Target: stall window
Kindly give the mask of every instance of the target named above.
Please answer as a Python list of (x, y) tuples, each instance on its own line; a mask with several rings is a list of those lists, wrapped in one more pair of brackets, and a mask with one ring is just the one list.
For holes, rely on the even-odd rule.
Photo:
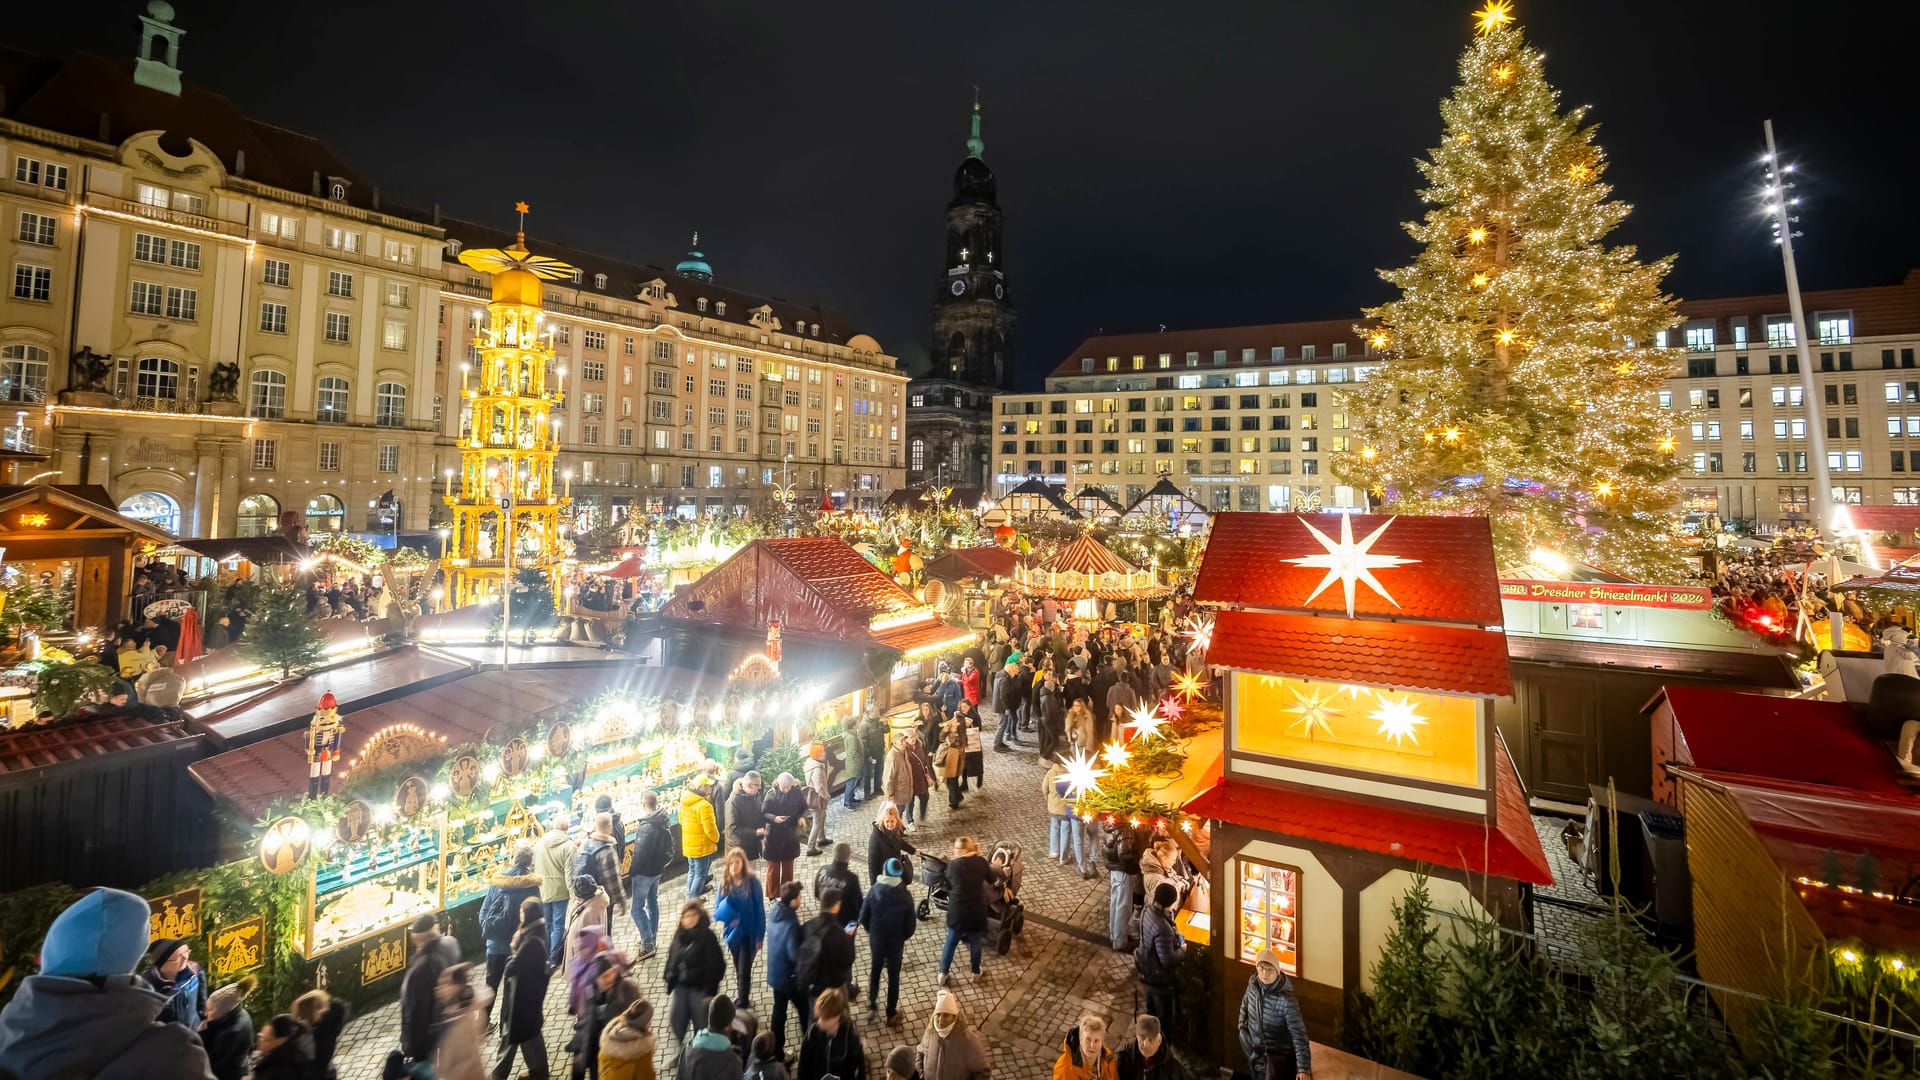
[(1570, 626), (1574, 628), (1586, 628), (1601, 629), (1605, 628), (1604, 605), (1575, 604), (1570, 606)]
[(1295, 868), (1242, 858), (1239, 862), (1238, 887), (1235, 906), (1238, 913), (1236, 954), (1242, 962), (1253, 963), (1270, 947), (1278, 954), (1283, 970), (1292, 976), (1299, 973), (1297, 924), (1298, 920), (1299, 870)]

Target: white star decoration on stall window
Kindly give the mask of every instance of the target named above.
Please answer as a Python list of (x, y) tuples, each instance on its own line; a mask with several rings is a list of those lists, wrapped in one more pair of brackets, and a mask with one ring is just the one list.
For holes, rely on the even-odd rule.
[(1332, 735), (1329, 720), (1340, 715), (1339, 711), (1332, 707), (1333, 694), (1323, 694), (1316, 688), (1309, 693), (1304, 693), (1297, 687), (1287, 687), (1296, 701), (1295, 705), (1287, 707), (1284, 711), (1295, 715), (1296, 719), (1290, 724), (1290, 728), (1297, 729), (1310, 740), (1316, 728), (1325, 735)]
[(1353, 538), (1350, 515), (1341, 515), (1341, 538), (1337, 542), (1302, 518), (1301, 523), (1325, 549), (1324, 553), (1283, 560), (1299, 566), (1324, 569), (1326, 574), (1307, 599), (1308, 604), (1336, 580), (1343, 584), (1347, 615), (1353, 617), (1357, 582), (1364, 582), (1376, 593), (1398, 609), (1398, 604), (1373, 575), (1373, 569), (1393, 568), (1420, 561), (1392, 555), (1372, 554), (1370, 549), (1396, 518), (1390, 518), (1357, 544)]
[(1396, 702), (1383, 693), (1379, 697), (1379, 706), (1369, 716), (1380, 723), (1376, 733), (1389, 739), (1398, 747), (1403, 741), (1417, 745), (1416, 727), (1427, 725), (1427, 720), (1417, 714), (1415, 702), (1403, 694)]

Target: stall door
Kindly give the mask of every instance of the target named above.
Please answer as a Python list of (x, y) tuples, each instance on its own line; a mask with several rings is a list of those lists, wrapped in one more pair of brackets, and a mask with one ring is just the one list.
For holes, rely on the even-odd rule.
[(1528, 767), (1525, 771), (1530, 796), (1578, 804), (1586, 803), (1589, 783), (1599, 779), (1600, 693), (1599, 674), (1556, 670), (1530, 673), (1526, 705)]

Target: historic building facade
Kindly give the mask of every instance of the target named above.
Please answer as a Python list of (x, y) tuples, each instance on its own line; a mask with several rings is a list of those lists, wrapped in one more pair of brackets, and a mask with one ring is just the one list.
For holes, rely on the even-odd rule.
[(313, 531), (426, 526), (433, 454), (431, 338), (439, 284), (440, 230), (380, 210), (380, 193), (317, 140), (252, 120), (219, 95), (181, 82), (180, 36), (167, 4), (155, 1), (141, 20), (138, 55), (119, 62), (89, 54), (58, 62), (0, 49), (0, 217), (8, 277), (0, 302), (0, 395), (13, 409), (10, 438), (48, 456), (37, 474), (16, 467), (15, 480), (104, 485), (125, 512), (181, 535), (220, 536), (269, 532), (282, 511), (300, 511)]
[[(548, 243), (539, 235), (537, 212), (531, 220), (534, 248), (577, 269), (543, 287), (546, 330), (555, 352), (556, 376), (567, 391), (560, 419), (560, 468), (572, 491), (577, 523), (587, 527), (635, 513), (694, 515), (772, 503), (789, 484), (796, 504), (818, 506), (824, 497), (845, 509), (873, 509), (904, 481), (903, 450), (907, 377), (873, 338), (858, 332), (837, 312), (747, 293), (724, 284), (698, 245), (671, 270)], [(454, 259), (463, 248), (504, 246), (512, 235), (469, 222), (448, 220), (436, 350), (437, 400), (458, 403), (465, 367), (476, 361), (472, 329), (490, 294), (485, 278)], [(456, 442), (472, 421), (458, 405), (441, 408), (438, 475), (442, 485), (460, 462)]]
[(933, 311), (929, 374), (911, 382), (907, 446), (907, 483), (918, 486), (932, 482), (969, 487), (983, 485), (990, 457), (988, 411), (991, 395), (1008, 388), (1016, 313), (1004, 267), (1003, 214), (997, 200), (997, 182), (985, 160), (978, 101), (974, 104), (966, 156), (956, 172), (946, 215), (945, 259)]

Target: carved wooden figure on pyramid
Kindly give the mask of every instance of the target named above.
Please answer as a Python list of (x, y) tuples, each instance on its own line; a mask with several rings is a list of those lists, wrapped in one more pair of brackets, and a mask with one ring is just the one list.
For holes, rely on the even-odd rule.
[(341, 757), (341, 745), (344, 728), (334, 695), (328, 692), (320, 699), (308, 731), (306, 748), (309, 761), (309, 798), (329, 793), (333, 763)]

